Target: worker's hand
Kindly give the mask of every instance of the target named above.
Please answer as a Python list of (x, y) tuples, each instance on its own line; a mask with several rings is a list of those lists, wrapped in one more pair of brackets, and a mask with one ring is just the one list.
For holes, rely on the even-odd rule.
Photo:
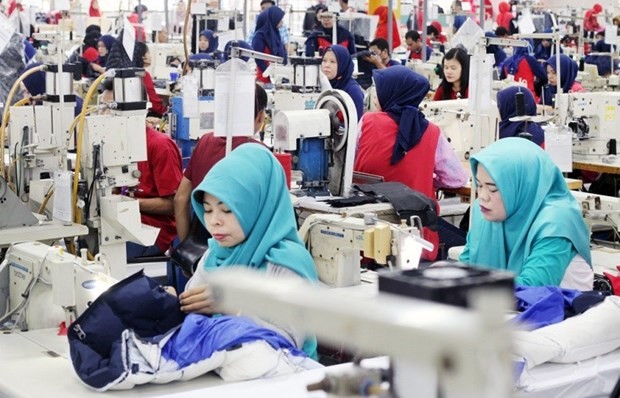
[(373, 54), (372, 56), (368, 56), (364, 57), (364, 60), (373, 64), (375, 67), (379, 68), (384, 65), (382, 64), (380, 56), (377, 54)]
[(184, 291), (179, 297), (182, 311), (189, 313), (212, 314), (218, 312), (215, 308), (215, 303), (212, 297), (212, 293), (208, 285), (205, 285), (197, 287)]

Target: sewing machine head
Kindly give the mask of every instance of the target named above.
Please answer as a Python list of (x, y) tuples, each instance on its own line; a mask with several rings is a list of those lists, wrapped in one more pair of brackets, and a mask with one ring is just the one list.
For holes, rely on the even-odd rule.
[(620, 119), (620, 93), (610, 92), (598, 92), (596, 93), (580, 93), (562, 94), (558, 96), (559, 120), (561, 124), (569, 126), (573, 131), (577, 140), (573, 140), (573, 154), (599, 157), (611, 154), (616, 150), (610, 146), (610, 141), (620, 138), (617, 133), (617, 124)]

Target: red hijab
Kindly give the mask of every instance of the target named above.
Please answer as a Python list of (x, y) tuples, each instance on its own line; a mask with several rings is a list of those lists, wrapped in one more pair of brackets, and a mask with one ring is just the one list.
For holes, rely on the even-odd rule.
[[(90, 6), (89, 9), (89, 16), (92, 17), (101, 17), (101, 13), (99, 8), (98, 3), (96, 0), (91, 0)], [(97, 7), (95, 7), (93, 6), (93, 2), (97, 2)]]
[[(388, 41), (388, 7), (383, 5), (378, 7), (373, 14), (379, 16), (379, 20), (376, 33), (375, 38), (383, 38)], [(399, 47), (401, 45), (401, 41), (399, 32), (398, 27), (398, 23), (393, 13), (392, 14), (392, 38), (393, 40), (392, 45), (392, 49)]]

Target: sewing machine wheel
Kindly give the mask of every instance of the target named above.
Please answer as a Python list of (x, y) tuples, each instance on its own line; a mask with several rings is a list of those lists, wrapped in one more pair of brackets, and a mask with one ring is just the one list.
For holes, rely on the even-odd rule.
[(347, 135), (351, 117), (349, 108), (347, 108), (345, 99), (343, 97), (337, 90), (328, 90), (321, 95), (318, 100), (315, 109), (326, 109), (330, 111), (330, 115), (331, 135), (333, 139), (333, 148), (334, 152), (339, 152), (345, 148), (347, 141)]

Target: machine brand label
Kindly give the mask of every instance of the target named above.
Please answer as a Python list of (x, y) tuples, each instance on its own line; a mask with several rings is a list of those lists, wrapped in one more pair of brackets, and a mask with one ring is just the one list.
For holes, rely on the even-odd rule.
[(342, 238), (344, 238), (344, 234), (328, 230), (320, 230), (320, 233), (323, 234), (337, 237)]
[(28, 273), (28, 268), (25, 267), (19, 264), (12, 262), (8, 264), (10, 265), (8, 266), (15, 268), (20, 271), (24, 273)]
[(95, 288), (97, 284), (96, 280), (92, 279), (91, 280), (87, 280), (85, 281), (81, 284), (84, 289), (91, 290)]

